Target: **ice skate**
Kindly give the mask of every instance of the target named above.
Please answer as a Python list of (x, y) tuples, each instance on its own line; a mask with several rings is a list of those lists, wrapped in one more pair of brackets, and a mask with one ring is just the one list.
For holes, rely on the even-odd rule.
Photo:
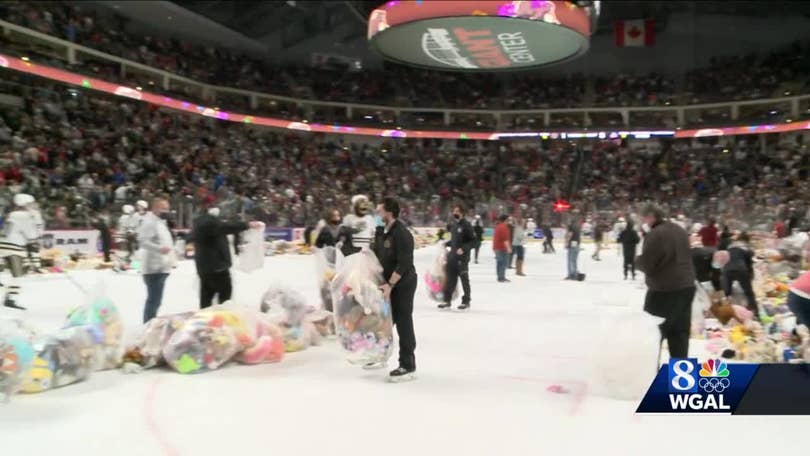
[(4, 306), (10, 308), (21, 310), (28, 310), (24, 307), (23, 307), (16, 303), (16, 301), (10, 298), (6, 298), (4, 301)]
[(462, 311), (468, 310), (470, 307), (470, 303), (461, 303), (457, 308), (457, 310)]
[(451, 307), (451, 304), (446, 302), (444, 303), (442, 303), (437, 306), (439, 310), (445, 310)]
[(415, 380), (416, 378), (415, 370), (408, 370), (402, 367), (398, 367), (398, 368), (390, 372), (389, 377), (389, 382), (394, 383), (400, 383)]

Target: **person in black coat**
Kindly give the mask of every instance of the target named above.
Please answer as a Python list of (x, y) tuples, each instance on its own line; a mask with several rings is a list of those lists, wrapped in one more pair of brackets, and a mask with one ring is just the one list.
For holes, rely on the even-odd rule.
[(112, 237), (110, 229), (107, 223), (106, 216), (97, 212), (94, 218), (94, 228), (99, 231), (101, 244), (105, 263), (111, 263), (110, 253), (112, 242)]
[(478, 264), (479, 252), (482, 244), (483, 238), (484, 229), (482, 224), (480, 215), (476, 215), (475, 220), (473, 224), (473, 228), (475, 239), (475, 243), (474, 247), (475, 251), (474, 258), (475, 263)]
[(718, 250), (727, 250), (732, 242), (732, 238), (733, 236), (728, 226), (725, 225), (720, 235), (718, 246)]
[(738, 282), (743, 290), (747, 300), (749, 310), (753, 312), (756, 318), (759, 318), (758, 304), (752, 286), (752, 280), (754, 275), (753, 262), (753, 254), (748, 245), (750, 238), (746, 233), (741, 233), (738, 237), (737, 241), (731, 244), (728, 249), (728, 261), (723, 269), (724, 283), (726, 297), (731, 296), (733, 283)]
[(463, 292), (462, 302), (458, 310), (464, 310), (470, 308), (471, 296), (471, 291), (469, 279), (469, 266), (470, 254), (475, 244), (476, 240), (472, 225), (465, 218), (465, 209), (460, 205), (456, 205), (453, 210), (454, 221), (450, 223), (448, 230), (451, 236), (450, 240), (446, 245), (449, 249), (446, 266), (446, 280), (444, 292), (445, 302), (438, 305), (441, 310), (451, 307), (450, 301), (460, 278)]
[(232, 284), (229, 270), (232, 264), (230, 250), (227, 236), (238, 234), (250, 228), (254, 228), (262, 226), (259, 222), (253, 222), (249, 224), (242, 222), (224, 222), (218, 216), (218, 211), (214, 208), (199, 216), (194, 222), (191, 237), (194, 243), (194, 258), (197, 271), (200, 281), (200, 309), (212, 306), (213, 296), (217, 296), (219, 303), (223, 303), (231, 299), (232, 289)]
[(633, 281), (636, 277), (635, 266), (635, 259), (637, 246), (640, 242), (640, 237), (635, 229), (632, 221), (628, 221), (626, 227), (619, 235), (617, 240), (622, 247), (624, 261), (623, 265), (624, 279), (628, 280), (628, 272), (631, 272)]
[(553, 245), (553, 238), (554, 240), (553, 232), (550, 225), (543, 225), (543, 234), (544, 238), (543, 247), (543, 253), (556, 253)]

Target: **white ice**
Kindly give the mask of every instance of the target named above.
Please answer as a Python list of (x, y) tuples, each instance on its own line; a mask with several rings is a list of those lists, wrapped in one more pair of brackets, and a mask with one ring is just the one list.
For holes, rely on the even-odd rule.
[[(495, 281), (494, 257), (488, 245), (483, 245), (480, 264), (471, 264), (472, 310), (467, 313), (437, 311), (419, 282), (414, 315), (417, 342), (418, 381), (389, 385), (384, 371), (366, 372), (346, 363), (343, 352), (334, 342), (287, 356), (281, 364), (254, 366), (231, 364), (216, 372), (187, 377), (161, 368), (130, 376), (114, 371), (95, 373), (88, 381), (37, 395), (16, 395), (8, 405), (0, 405), (0, 455), (316, 455), (476, 455), (615, 454), (619, 455), (682, 454), (709, 449), (727, 454), (753, 454), (778, 449), (787, 454), (799, 446), (808, 418), (688, 416), (636, 416), (637, 403), (594, 396), (587, 386), (592, 338), (604, 316), (642, 306), (644, 290), (640, 282), (622, 281), (617, 251), (606, 250), (600, 263), (590, 260), (590, 245), (579, 259), (588, 280), (582, 283), (561, 281), (565, 271), (565, 251), (558, 247), (557, 255), (543, 255), (539, 243), (527, 248), (527, 277), (510, 276), (512, 283), (500, 284)], [(57, 329), (69, 309), (84, 302), (81, 290), (64, 277), (52, 276), (24, 280), (21, 302), (29, 311), (0, 310), (0, 317), (24, 316), (43, 331)], [(235, 300), (256, 305), (269, 282), (280, 279), (302, 291), (315, 303), (314, 259), (310, 256), (268, 257), (264, 270), (248, 276), (235, 271)], [(139, 326), (145, 290), (139, 276), (89, 271), (70, 273), (86, 289), (102, 279), (131, 329)], [(193, 262), (185, 262), (169, 277), (161, 314), (197, 308)], [(416, 251), (417, 270), (422, 274), (433, 260), (433, 248)], [(564, 394), (547, 392), (550, 385), (562, 385)], [(633, 374), (652, 378), (651, 368)]]

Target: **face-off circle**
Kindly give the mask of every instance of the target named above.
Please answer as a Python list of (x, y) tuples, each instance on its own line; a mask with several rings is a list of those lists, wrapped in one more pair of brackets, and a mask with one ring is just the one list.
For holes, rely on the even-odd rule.
[(584, 54), (589, 47), (593, 9), (579, 7), (568, 1), (437, 1), (390, 1), (371, 12), (368, 27), (368, 38), (377, 51), (387, 58), (406, 64), (445, 70), (466, 71), (483, 71), (518, 70), (564, 62)]

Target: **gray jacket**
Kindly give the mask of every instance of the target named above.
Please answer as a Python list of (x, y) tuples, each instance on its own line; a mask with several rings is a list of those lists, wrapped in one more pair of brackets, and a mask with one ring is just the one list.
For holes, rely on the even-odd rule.
[[(147, 274), (166, 273), (170, 272), (176, 260), (174, 256), (173, 244), (171, 234), (165, 220), (161, 219), (151, 212), (145, 215), (138, 231), (138, 241), (142, 255), (141, 262), (141, 274)], [(164, 247), (167, 247), (171, 249), (168, 254), (163, 254), (159, 251)]]

